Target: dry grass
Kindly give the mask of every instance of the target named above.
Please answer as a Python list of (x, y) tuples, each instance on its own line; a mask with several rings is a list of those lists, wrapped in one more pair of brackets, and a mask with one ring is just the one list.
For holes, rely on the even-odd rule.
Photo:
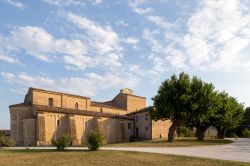
[(147, 141), (133, 142), (126, 143), (110, 144), (105, 145), (105, 146), (110, 147), (180, 147), (195, 146), (214, 145), (218, 145), (227, 144), (232, 142), (234, 141), (223, 139), (225, 140), (218, 139), (206, 138), (205, 141), (197, 141), (196, 138), (177, 138), (174, 143), (170, 143), (165, 139), (151, 140)]
[(137, 166), (141, 165), (146, 166), (151, 166), (155, 165), (159, 166), (166, 165), (170, 165), (191, 166), (195, 165), (206, 166), (230, 166), (228, 165), (240, 166), (249, 165), (249, 163), (234, 162), (228, 161), (208, 159), (204, 159), (200, 158), (179, 156), (159, 154), (144, 153), (132, 152), (110, 151), (100, 151), (94, 152), (75, 150), (60, 152), (53, 150), (0, 150), (0, 166), (12, 166), (16, 165), (20, 166), (23, 165), (27, 166), (48, 165), (68, 165), (81, 166), (79, 165), (88, 166)]

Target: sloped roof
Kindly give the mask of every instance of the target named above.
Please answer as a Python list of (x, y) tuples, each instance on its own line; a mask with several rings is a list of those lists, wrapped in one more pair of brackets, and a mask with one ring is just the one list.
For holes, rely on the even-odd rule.
[(73, 109), (57, 107), (53, 107), (40, 105), (34, 105), (34, 107), (37, 111), (38, 112), (46, 112), (61, 113), (68, 114), (83, 115), (90, 116), (103, 117), (114, 118), (123, 119), (134, 120), (124, 115), (119, 115), (108, 113), (104, 113), (92, 111), (82, 110)]
[(151, 106), (148, 106), (150, 107), (146, 107), (136, 111), (126, 114), (127, 115), (131, 115), (144, 112), (148, 112), (155, 107)]
[(31, 103), (27, 102), (25, 103), (20, 103), (11, 105), (8, 107), (13, 107), (26, 106), (32, 106)]
[(118, 109), (123, 111), (127, 111), (126, 110), (119, 107), (117, 107), (111, 104), (112, 103), (104, 102), (100, 102), (92, 101), (90, 105), (95, 106), (105, 107), (109, 108)]

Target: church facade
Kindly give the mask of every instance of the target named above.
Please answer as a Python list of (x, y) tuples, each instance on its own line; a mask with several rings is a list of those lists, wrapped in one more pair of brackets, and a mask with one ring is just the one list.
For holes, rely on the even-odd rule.
[(146, 98), (139, 96), (133, 94), (133, 91), (127, 88), (121, 90), (112, 100), (105, 102), (96, 102), (87, 97), (35, 88), (29, 88), (23, 103), (10, 105), (10, 120), (11, 136), (16, 142), (18, 146), (28, 146), (32, 145), (43, 146), (47, 146), (51, 145), (51, 140), (55, 139), (66, 134), (71, 136), (73, 145), (80, 145), (86, 142), (86, 135), (92, 130), (96, 131), (103, 134), (105, 143), (129, 142), (132, 137), (143, 139), (152, 139), (164, 137), (167, 137), (168, 131), (171, 124), (169, 120), (161, 121), (155, 121), (149, 118), (149, 107), (146, 107)]

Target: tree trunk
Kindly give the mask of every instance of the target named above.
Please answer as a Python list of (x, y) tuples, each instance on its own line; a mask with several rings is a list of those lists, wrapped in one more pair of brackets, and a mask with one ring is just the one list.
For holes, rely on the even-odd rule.
[(198, 130), (196, 130), (196, 134), (195, 134), (197, 138), (198, 141), (204, 141), (205, 133), (208, 127), (206, 126), (200, 126), (195, 128)]
[(173, 122), (169, 129), (168, 138), (168, 142), (174, 142), (175, 135), (177, 128), (180, 124), (180, 122), (176, 120), (177, 121), (173, 121)]
[(221, 127), (216, 127), (218, 132), (218, 139), (224, 139), (226, 134), (227, 127), (225, 126)]

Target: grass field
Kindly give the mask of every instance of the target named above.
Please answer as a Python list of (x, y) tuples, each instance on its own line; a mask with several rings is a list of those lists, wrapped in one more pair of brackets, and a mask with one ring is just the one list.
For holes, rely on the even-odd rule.
[(124, 143), (112, 144), (108, 144), (104, 146), (111, 147), (178, 147), (195, 146), (212, 145), (216, 145), (227, 144), (232, 142), (234, 141), (228, 140), (224, 140), (208, 138), (203, 141), (197, 141), (196, 138), (177, 138), (174, 143), (170, 143), (165, 139), (151, 140), (147, 141), (133, 142)]
[(0, 150), (0, 166), (19, 166), (23, 165), (27, 166), (48, 165), (72, 165), (76, 166), (80, 165), (87, 166), (141, 166), (151, 166), (155, 165), (159, 166), (166, 165), (195, 166), (193, 165), (206, 166), (230, 166), (228, 165), (241, 166), (250, 165), (249, 163), (236, 162), (219, 160), (207, 159), (192, 157), (177, 156), (171, 155), (159, 154), (145, 153), (133, 152), (111, 151), (97, 151), (95, 152), (75, 150), (70, 150), (63, 152), (52, 150)]

